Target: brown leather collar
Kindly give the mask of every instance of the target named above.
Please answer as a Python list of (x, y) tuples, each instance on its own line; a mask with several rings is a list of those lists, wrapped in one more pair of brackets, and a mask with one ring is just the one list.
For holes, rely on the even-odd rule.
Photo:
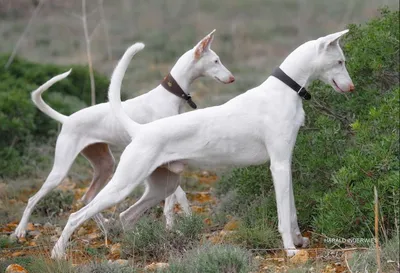
[(183, 99), (188, 103), (191, 108), (196, 109), (197, 107), (197, 105), (192, 101), (192, 97), (188, 94), (185, 93), (176, 81), (171, 75), (172, 74), (168, 74), (163, 80), (161, 83), (161, 84), (166, 90), (175, 95)]

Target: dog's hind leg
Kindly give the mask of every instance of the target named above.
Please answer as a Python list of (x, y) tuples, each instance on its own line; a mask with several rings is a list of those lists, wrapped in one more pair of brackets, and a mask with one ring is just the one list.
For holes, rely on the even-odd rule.
[(104, 143), (94, 143), (84, 148), (81, 153), (88, 159), (92, 166), (94, 171), (93, 178), (88, 190), (82, 198), (82, 201), (86, 204), (90, 202), (98, 192), (102, 189), (113, 172), (115, 161), (113, 156), (109, 148), (108, 144)]
[[(160, 163), (157, 164), (157, 159), (158, 153), (155, 146), (152, 144), (147, 147), (138, 141), (137, 141), (128, 145), (121, 156), (120, 162), (112, 179), (94, 198), (90, 203), (76, 212), (71, 214), (61, 236), (52, 250), (52, 258), (60, 258), (64, 257), (66, 246), (71, 235), (82, 223), (103, 210), (108, 208), (120, 202), (124, 199), (155, 170)], [(137, 162), (134, 164), (131, 162)]]
[[(92, 181), (88, 189), (85, 194), (81, 199), (86, 205), (93, 199), (104, 186), (113, 172), (115, 160), (107, 143), (94, 143), (84, 148), (81, 152), (84, 156), (90, 162), (93, 169), (93, 176)], [(102, 231), (106, 234), (105, 225), (107, 219), (103, 217), (101, 213), (94, 216), (94, 220)]]
[(29, 218), (32, 213), (35, 206), (43, 197), (53, 189), (59, 185), (67, 174), (73, 162), (80, 151), (84, 146), (78, 144), (79, 141), (75, 138), (69, 136), (63, 135), (58, 138), (56, 143), (54, 163), (51, 171), (46, 180), (38, 192), (30, 198), (29, 197), (28, 203), (23, 213), (23, 215), (16, 229), (12, 235), (20, 238), (25, 236), (26, 228)]
[[(123, 226), (125, 230), (131, 229), (143, 213), (148, 209), (156, 205), (163, 200), (168, 196), (172, 197), (174, 192), (177, 188), (180, 180), (179, 175), (164, 168), (157, 168), (148, 178), (147, 180), (145, 193), (143, 195), (135, 204), (120, 214), (120, 219)], [(174, 202), (172, 202), (173, 207)]]
[(164, 214), (166, 221), (166, 228), (171, 229), (173, 225), (174, 221), (174, 207), (177, 202), (180, 205), (186, 216), (191, 215), (191, 210), (187, 199), (186, 194), (180, 186), (178, 186), (178, 187), (174, 193), (166, 198), (164, 208)]

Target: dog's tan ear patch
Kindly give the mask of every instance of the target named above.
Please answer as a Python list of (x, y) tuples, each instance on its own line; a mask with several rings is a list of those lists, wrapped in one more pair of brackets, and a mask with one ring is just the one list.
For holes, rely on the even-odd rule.
[(197, 60), (200, 59), (205, 50), (209, 49), (214, 37), (214, 34), (216, 30), (215, 29), (205, 37), (196, 45), (195, 50), (194, 58)]
[(200, 59), (200, 58), (203, 53), (205, 48), (206, 48), (210, 41), (211, 37), (209, 36), (208, 36), (202, 40), (197, 46), (195, 50), (195, 58), (196, 60)]

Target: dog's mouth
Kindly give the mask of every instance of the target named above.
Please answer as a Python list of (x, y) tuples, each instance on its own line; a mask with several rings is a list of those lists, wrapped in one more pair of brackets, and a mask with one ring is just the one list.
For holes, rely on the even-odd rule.
[(332, 81), (334, 85), (337, 89), (339, 92), (345, 93), (346, 92), (342, 90), (338, 85), (334, 79), (332, 79)]
[(225, 82), (221, 80), (216, 76), (214, 76), (214, 80), (215, 78), (218, 82), (222, 83), (226, 83)]

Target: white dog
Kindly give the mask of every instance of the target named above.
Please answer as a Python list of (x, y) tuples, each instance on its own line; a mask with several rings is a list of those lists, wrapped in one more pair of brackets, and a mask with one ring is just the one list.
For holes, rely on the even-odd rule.
[[(129, 118), (121, 107), (120, 90), (123, 74), (115, 73), (112, 77), (109, 92), (109, 100), (113, 111), (134, 140), (126, 148), (121, 156), (120, 162), (112, 179), (89, 204), (77, 212), (71, 214), (61, 236), (52, 251), (52, 258), (63, 258), (68, 240), (75, 229), (85, 221), (97, 213), (121, 201), (161, 165), (172, 162), (176, 169), (187, 164), (198, 166), (211, 165), (225, 165), (246, 166), (263, 164), (269, 159), (275, 188), (280, 232), (288, 256), (294, 255), (297, 251), (294, 246), (304, 246), (308, 242), (301, 235), (298, 225), (292, 187), (291, 166), (292, 153), (298, 131), (305, 118), (301, 96), (309, 100), (310, 96), (304, 88), (314, 79), (319, 79), (333, 87), (339, 93), (351, 91), (355, 88), (345, 66), (345, 57), (339, 45), (339, 39), (347, 30), (305, 43), (293, 51), (284, 61), (276, 72), (260, 85), (220, 106), (207, 108), (140, 125)], [(130, 217), (135, 214), (136, 218), (150, 205), (156, 205), (163, 197), (159, 192), (173, 193), (179, 184), (165, 184), (162, 172), (159, 179), (155, 179), (144, 196), (128, 210)], [(121, 221), (125, 222), (126, 213), (121, 213)], [(124, 59), (132, 56), (124, 56), (120, 64), (126, 66)], [(299, 89), (294, 90), (290, 87), (298, 85)]]
[[(51, 79), (32, 93), (32, 100), (39, 109), (47, 115), (63, 124), (62, 129), (57, 139), (54, 163), (52, 170), (40, 190), (33, 196), (29, 200), (20, 222), (14, 233), (18, 237), (24, 237), (27, 223), (35, 205), (43, 197), (62, 182), (77, 155), (81, 153), (89, 160), (94, 170), (94, 177), (88, 190), (82, 199), (86, 203), (90, 202), (102, 188), (114, 170), (114, 159), (109, 148), (109, 144), (125, 147), (132, 140), (110, 110), (107, 102), (83, 109), (67, 117), (55, 111), (43, 101), (41, 94), (55, 83), (69, 75), (70, 71)], [(224, 83), (230, 83), (235, 80), (231, 73), (220, 61), (218, 56), (210, 48), (214, 35), (215, 29), (200, 41), (195, 47), (181, 56), (171, 71), (168, 80), (175, 80), (175, 88), (167, 92), (168, 85), (162, 84), (147, 93), (124, 102), (123, 106), (129, 117), (142, 124), (181, 113), (186, 100), (193, 106), (189, 93), (189, 86), (196, 79), (202, 76), (207, 76)], [(174, 194), (167, 198), (164, 212), (166, 216), (167, 226), (171, 226), (173, 221), (173, 206), (175, 201), (179, 202), (185, 212), (189, 215), (190, 209), (184, 191), (179, 187)], [(179, 176), (166, 170), (156, 170), (154, 174), (150, 176), (150, 180), (160, 172), (169, 174), (169, 180), (178, 180)], [(143, 44), (137, 44), (126, 50), (131, 55), (143, 48)], [(120, 72), (116, 69), (113, 73), (120, 74), (126, 71)]]

